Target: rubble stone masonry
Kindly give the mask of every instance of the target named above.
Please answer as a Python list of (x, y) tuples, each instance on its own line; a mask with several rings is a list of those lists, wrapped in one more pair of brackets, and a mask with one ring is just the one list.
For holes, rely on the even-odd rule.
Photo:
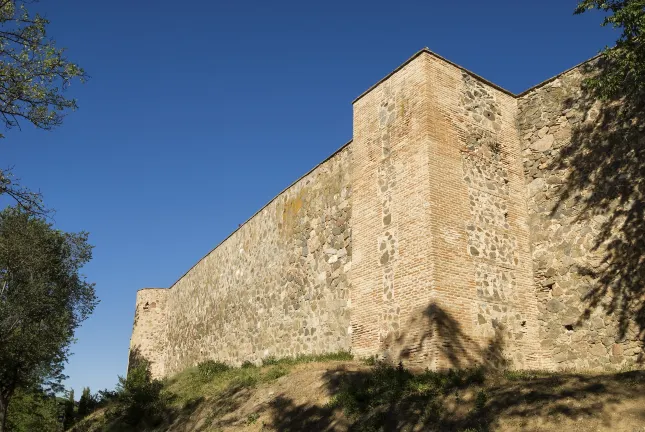
[(131, 348), (151, 361), (153, 376), (168, 376), (210, 358), (237, 365), (247, 361), (258, 363), (267, 356), (280, 357), (347, 350), (360, 357), (376, 356), (417, 366), (439, 369), (485, 364), (489, 366), (537, 369), (619, 367), (636, 362), (643, 352), (636, 330), (617, 332), (614, 318), (599, 306), (587, 307), (583, 296), (591, 282), (574, 271), (576, 263), (589, 264), (601, 259), (602, 251), (591, 247), (602, 218), (582, 218), (574, 207), (557, 207), (564, 200), (558, 190), (567, 175), (553, 163), (580, 121), (593, 121), (575, 101), (580, 98), (582, 73), (578, 67), (518, 96), (502, 89), (424, 49), (354, 101), (354, 139), (274, 199), (166, 290), (146, 289), (138, 292)]

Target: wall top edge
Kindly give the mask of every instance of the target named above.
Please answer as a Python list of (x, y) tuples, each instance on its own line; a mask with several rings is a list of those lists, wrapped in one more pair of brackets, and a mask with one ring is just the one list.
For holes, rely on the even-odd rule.
[(138, 292), (146, 290), (155, 290), (159, 291), (162, 290), (166, 290), (169, 288), (153, 287), (144, 287), (146, 288), (141, 288), (136, 291)]
[(256, 216), (260, 213), (285, 192), (325, 163), (347, 148), (352, 143), (351, 139), (326, 158), (290, 184), (282, 190), (263, 206), (241, 224), (207, 253), (198, 261), (192, 266), (167, 289), (170, 290), (194, 268), (198, 265), (221, 245), (230, 238)]
[(510, 96), (517, 98), (521, 97), (540, 87), (581, 66), (598, 58), (603, 54), (599, 54), (572, 67), (527, 89), (520, 93), (516, 94), (494, 83), (471, 71), (449, 60), (425, 47), (413, 55), (399, 66), (380, 80), (366, 90), (353, 100), (352, 104), (354, 104), (381, 84), (387, 80), (411, 62), (421, 55), (426, 54), (446, 63), (470, 75), (474, 78), (484, 83), (493, 88)]
[(582, 66), (595, 60), (602, 56), (602, 52), (567, 69), (564, 71), (559, 73), (554, 76), (547, 79), (539, 83), (516, 95), (515, 96), (516, 98), (520, 98), (545, 85), (555, 80), (568, 73), (581, 67)]

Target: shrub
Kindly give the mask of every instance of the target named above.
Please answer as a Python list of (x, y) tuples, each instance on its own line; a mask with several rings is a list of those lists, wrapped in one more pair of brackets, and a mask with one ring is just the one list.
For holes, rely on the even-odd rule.
[(209, 380), (215, 376), (227, 371), (230, 369), (230, 366), (222, 362), (217, 361), (213, 360), (208, 360), (201, 363), (199, 363), (197, 367), (198, 373), (202, 379)]
[(262, 361), (263, 366), (273, 365), (277, 365), (279, 362), (279, 361), (276, 357), (272, 356), (271, 356), (264, 358)]
[(255, 375), (241, 375), (243, 376), (238, 376), (234, 378), (231, 382), (231, 387), (236, 388), (241, 388), (254, 387), (258, 382), (258, 377)]
[(282, 366), (277, 366), (272, 368), (266, 373), (265, 377), (270, 381), (277, 379), (288, 374), (289, 370)]
[(363, 363), (368, 366), (374, 366), (377, 364), (378, 360), (376, 356), (370, 356), (362, 359)]
[(247, 360), (248, 361), (244, 361), (241, 366), (242, 369), (255, 368), (256, 366), (252, 362)]
[(117, 418), (126, 425), (137, 427), (153, 427), (159, 425), (163, 420), (168, 400), (166, 395), (162, 392), (163, 384), (160, 380), (152, 379), (149, 366), (149, 362), (144, 359), (140, 359), (129, 369), (127, 378), (120, 377), (117, 386), (117, 397), (115, 406), (108, 411), (108, 416)]
[(477, 394), (475, 401), (475, 410), (478, 412), (483, 412), (483, 411), (488, 400), (488, 396), (484, 390), (480, 390)]

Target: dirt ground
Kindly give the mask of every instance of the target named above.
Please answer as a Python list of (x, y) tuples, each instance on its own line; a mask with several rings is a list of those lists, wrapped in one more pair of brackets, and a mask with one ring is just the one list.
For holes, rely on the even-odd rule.
[[(468, 386), (434, 397), (435, 407), (439, 405), (440, 426), (424, 421), (424, 400), (396, 404), (386, 413), (388, 420), (379, 430), (423, 431), (427, 430), (484, 431), (590, 431), (645, 432), (645, 371), (634, 371), (617, 374), (545, 374), (510, 376), (501, 374), (486, 378), (484, 383), (475, 387)], [(370, 368), (357, 362), (304, 363), (295, 366), (289, 374), (253, 388), (232, 388), (217, 397), (199, 398), (185, 406), (182, 412), (166, 430), (174, 432), (203, 431), (327, 431), (372, 430), (361, 427), (362, 422), (367, 422), (370, 414), (347, 418), (340, 408), (333, 409), (327, 404), (343, 382), (351, 385), (353, 379), (370, 373)], [(484, 407), (476, 413), (482, 420), (477, 428), (464, 427), (466, 418), (473, 413), (476, 395), (483, 392), (487, 395)]]

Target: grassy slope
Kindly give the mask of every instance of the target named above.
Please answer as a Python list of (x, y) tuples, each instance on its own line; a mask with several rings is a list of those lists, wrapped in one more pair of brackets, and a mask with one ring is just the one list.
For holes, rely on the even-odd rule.
[[(165, 383), (164, 421), (154, 429), (161, 431), (265, 431), (398, 430), (513, 431), (517, 430), (558, 431), (573, 427), (582, 430), (645, 431), (645, 371), (637, 371), (609, 374), (519, 372), (485, 373), (476, 370), (451, 373), (412, 372), (402, 369), (345, 360), (346, 355), (275, 361), (260, 368), (253, 367), (225, 370), (201, 371), (197, 368), (188, 369)], [(77, 431), (102, 430), (125, 431), (130, 430), (116, 419), (107, 426), (102, 412), (91, 416)]]

